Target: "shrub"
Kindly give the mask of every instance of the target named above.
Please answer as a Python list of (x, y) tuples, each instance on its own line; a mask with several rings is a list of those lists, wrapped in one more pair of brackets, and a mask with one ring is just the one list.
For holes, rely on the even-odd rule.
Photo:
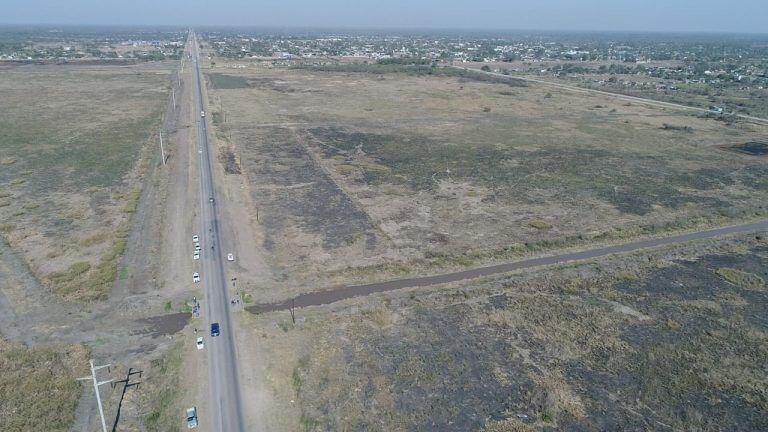
[(764, 281), (760, 276), (747, 272), (736, 269), (723, 267), (717, 270), (717, 274), (724, 278), (728, 282), (741, 288), (753, 290), (764, 288)]
[(544, 230), (551, 229), (552, 225), (543, 220), (537, 219), (529, 222), (528, 225), (539, 230)]
[(78, 401), (83, 390), (83, 385), (75, 379), (79, 376), (86, 375), (88, 352), (84, 345), (60, 345), (29, 347), (0, 339), (0, 366), (3, 372), (0, 377), (0, 431), (68, 431), (72, 426)]

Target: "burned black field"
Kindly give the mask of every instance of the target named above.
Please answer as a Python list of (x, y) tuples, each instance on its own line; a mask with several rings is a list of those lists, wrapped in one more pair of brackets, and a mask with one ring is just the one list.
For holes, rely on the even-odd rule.
[[(723, 211), (734, 204), (725, 199), (710, 196), (706, 192), (717, 191), (737, 184), (752, 185), (755, 181), (768, 175), (768, 168), (758, 165), (735, 168), (727, 165), (715, 166), (677, 173), (664, 154), (649, 155), (643, 154), (627, 158), (624, 150), (560, 146), (533, 151), (501, 147), (493, 143), (473, 143), (469, 145), (455, 145), (412, 134), (400, 135), (352, 132), (341, 128), (312, 128), (308, 133), (322, 143), (323, 155), (350, 165), (337, 165), (346, 176), (358, 169), (363, 174), (358, 179), (375, 186), (385, 183), (406, 184), (415, 192), (436, 189), (438, 182), (447, 176), (456, 181), (472, 182), (493, 191), (485, 200), (502, 202), (509, 205), (513, 203), (540, 204), (544, 202), (537, 192), (543, 189), (554, 191), (546, 196), (549, 201), (554, 196), (565, 202), (598, 198), (613, 206), (622, 213), (644, 216), (657, 207), (678, 209), (686, 205), (696, 205), (712, 211)], [(356, 163), (354, 156), (361, 153), (371, 157), (376, 163)]]
[[(222, 143), (240, 158), (252, 201), (249, 213), (258, 230), (272, 271), (285, 286), (273, 295), (282, 300), (317, 288), (379, 281), (407, 275), (431, 274), (526, 257), (532, 254), (750, 221), (765, 216), (768, 170), (765, 159), (723, 150), (723, 146), (763, 140), (765, 126), (745, 123), (727, 124), (679, 112), (623, 102), (601, 95), (584, 95), (537, 85), (513, 87), (500, 83), (469, 81), (447, 76), (418, 76), (396, 73), (374, 74), (304, 69), (251, 67), (208, 74), (214, 105), (211, 109)], [(227, 172), (233, 172), (234, 163), (226, 154), (220, 159)]]
[(429, 294), (411, 293), (321, 315), (310, 314), (305, 324), (282, 330), (300, 339), (320, 333), (304, 351), (293, 372), (294, 391), (302, 406), (302, 417), (311, 430), (408, 430), (433, 431), (502, 430), (717, 430), (750, 431), (768, 429), (768, 372), (768, 319), (764, 316), (768, 305), (768, 244), (753, 241), (750, 250), (676, 259), (648, 270), (568, 269), (561, 273), (507, 279)]
[[(252, 190), (253, 199), (260, 204), (260, 221), (265, 229), (264, 249), (276, 255), (289, 255), (294, 252), (280, 248), (288, 237), (299, 243), (319, 244), (325, 249), (331, 249), (361, 241), (368, 247), (376, 246), (376, 236), (370, 221), (322, 170), (290, 130), (283, 128), (268, 128), (259, 132), (259, 139), (250, 140), (245, 144), (249, 156), (244, 159), (244, 168), (253, 185)], [(290, 228), (294, 225), (300, 227), (301, 235)]]
[[(306, 292), (454, 270), (527, 257), (737, 223), (764, 218), (768, 175), (765, 159), (723, 150), (725, 146), (761, 139), (764, 126), (744, 123), (726, 124), (680, 112), (533, 86), (518, 88), (446, 78), (252, 68), (211, 91), (227, 118), (224, 126), (241, 164), (266, 260), (277, 282), (253, 293), (279, 302)], [(767, 430), (768, 336), (766, 325), (768, 243), (741, 235), (737, 240), (710, 240), (594, 262), (419, 289), (395, 291), (318, 306), (241, 317), (259, 353), (253, 367), (263, 368), (275, 403), (297, 420), (284, 430), (480, 431), (575, 430)]]
[(754, 156), (763, 156), (768, 155), (768, 143), (762, 142), (751, 141), (746, 143), (733, 146), (731, 148), (739, 152)]

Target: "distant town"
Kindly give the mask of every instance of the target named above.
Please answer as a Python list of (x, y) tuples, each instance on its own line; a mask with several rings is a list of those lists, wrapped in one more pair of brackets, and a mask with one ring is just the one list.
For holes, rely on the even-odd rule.
[(768, 36), (685, 34), (553, 33), (492, 35), (475, 33), (435, 33), (413, 34), (311, 32), (282, 34), (209, 30), (203, 35), (217, 58), (235, 61), (229, 66), (242, 67), (250, 61), (255, 65), (296, 66), (356, 63), (367, 64), (454, 66), (480, 69), (501, 74), (534, 76), (603, 90), (685, 104), (708, 107), (716, 114), (735, 113), (765, 115), (764, 101), (768, 95)]
[(86, 28), (82, 29), (72, 28), (61, 29), (57, 28), (37, 27), (21, 29), (17, 27), (0, 28), (0, 61), (31, 62), (64, 62), (76, 60), (117, 60), (154, 61), (181, 58), (186, 32), (181, 30), (164, 32), (155, 30), (143, 32), (135, 30), (125, 31), (106, 31), (100, 28)]
[[(229, 66), (244, 67), (249, 62), (263, 66), (296, 66), (356, 63), (474, 67), (507, 75), (532, 75), (605, 90), (649, 97), (675, 102), (710, 106), (714, 112), (737, 112), (747, 114), (766, 114), (757, 101), (768, 97), (768, 35), (570, 33), (519, 33), (495, 34), (445, 32), (319, 31), (220, 30), (209, 29), (201, 34), (208, 47), (208, 56), (237, 63)], [(38, 28), (22, 31), (13, 28), (0, 30), (0, 61), (27, 62), (113, 61), (122, 62), (160, 61), (180, 58), (185, 34), (183, 30), (130, 30), (106, 32), (102, 29)]]

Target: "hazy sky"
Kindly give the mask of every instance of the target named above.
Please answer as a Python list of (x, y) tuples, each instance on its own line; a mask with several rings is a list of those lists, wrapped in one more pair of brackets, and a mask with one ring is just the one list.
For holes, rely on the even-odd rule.
[(543, 0), (245, 0), (1, 0), (0, 23), (113, 24), (231, 25), (240, 26), (313, 27), (374, 27), (575, 30), (620, 30), (742, 32), (768, 33), (768, 0)]

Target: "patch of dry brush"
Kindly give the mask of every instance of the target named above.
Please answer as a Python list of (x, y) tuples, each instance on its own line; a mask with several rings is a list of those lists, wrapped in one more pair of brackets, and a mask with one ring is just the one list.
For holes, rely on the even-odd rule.
[(10, 342), (0, 339), (0, 408), (0, 431), (69, 431), (74, 421), (75, 410), (84, 387), (76, 378), (88, 375), (88, 349), (82, 345), (51, 345), (32, 347)]

